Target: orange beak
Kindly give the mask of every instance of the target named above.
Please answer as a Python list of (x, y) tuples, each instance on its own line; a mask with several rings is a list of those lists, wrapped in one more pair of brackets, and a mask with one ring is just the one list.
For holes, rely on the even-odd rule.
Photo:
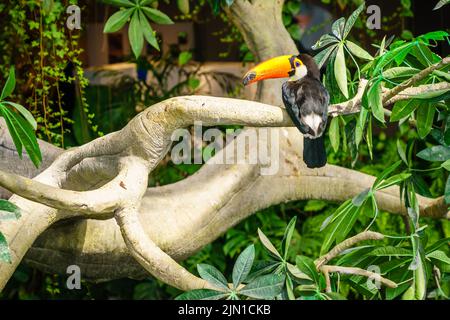
[(297, 57), (293, 55), (285, 55), (277, 57), (262, 62), (250, 70), (244, 75), (243, 80), (243, 85), (245, 86), (258, 81), (267, 79), (282, 78), (290, 77), (295, 73), (294, 60)]

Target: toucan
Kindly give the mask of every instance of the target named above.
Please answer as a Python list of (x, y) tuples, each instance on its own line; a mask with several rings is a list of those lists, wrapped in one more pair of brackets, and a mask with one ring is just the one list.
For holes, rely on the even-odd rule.
[(297, 55), (285, 55), (273, 58), (263, 62), (257, 65), (246, 73), (243, 78), (243, 82), (244, 86), (254, 83), (261, 80), (277, 78), (289, 78), (282, 86), (282, 98), (286, 109), (290, 117), (295, 125), (304, 136), (303, 160), (309, 168), (317, 168), (325, 166), (327, 160), (323, 134), (326, 128), (328, 115), (329, 93), (320, 81), (320, 71), (312, 56), (305, 54)]

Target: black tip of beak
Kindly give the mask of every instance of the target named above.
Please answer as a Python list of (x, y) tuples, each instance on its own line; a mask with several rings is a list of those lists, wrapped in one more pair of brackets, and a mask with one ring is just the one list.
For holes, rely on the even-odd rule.
[(254, 78), (255, 80), (256, 74), (255, 72), (248, 72), (244, 77), (242, 81), (243, 85), (245, 86), (250, 83)]

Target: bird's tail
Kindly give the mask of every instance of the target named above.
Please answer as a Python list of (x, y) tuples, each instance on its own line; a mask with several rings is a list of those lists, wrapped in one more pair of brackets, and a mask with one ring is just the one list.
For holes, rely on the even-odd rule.
[(303, 159), (306, 164), (308, 168), (316, 168), (323, 167), (327, 163), (327, 159), (324, 142), (324, 135), (315, 139), (311, 139), (306, 137), (304, 137)]

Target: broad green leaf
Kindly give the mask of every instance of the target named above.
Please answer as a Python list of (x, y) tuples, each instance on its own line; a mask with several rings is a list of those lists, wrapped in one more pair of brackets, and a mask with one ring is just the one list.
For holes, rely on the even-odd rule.
[(334, 64), (334, 73), (336, 81), (341, 91), (345, 97), (346, 98), (348, 98), (347, 72), (344, 52), (344, 46), (341, 42), (338, 47), (338, 49), (336, 57)]
[(448, 82), (450, 82), (450, 73), (441, 71), (440, 70), (436, 70), (432, 72), (434, 73), (433, 74), (444, 79)]
[(7, 243), (6, 239), (2, 233), (0, 231), (0, 263), (3, 262), (11, 263), (11, 257), (8, 244)]
[(273, 256), (278, 258), (281, 260), (283, 259), (281, 255), (275, 247), (263, 232), (258, 228), (258, 235), (260, 240), (263, 245)]
[(131, 9), (120, 10), (112, 15), (107, 21), (104, 27), (103, 33), (111, 33), (116, 32), (122, 28), (126, 23), (135, 10), (134, 8), (129, 8)]
[(386, 177), (390, 175), (394, 170), (398, 168), (402, 161), (398, 161), (396, 162), (384, 170), (377, 178), (373, 185), (373, 188), (376, 189), (381, 182), (382, 181), (386, 179)]
[(14, 204), (6, 200), (0, 199), (0, 222), (1, 220), (12, 219), (19, 219), (21, 216), (21, 212), (19, 207), (18, 207)]
[(222, 299), (228, 296), (228, 294), (221, 292), (213, 290), (207, 289), (198, 289), (196, 290), (188, 291), (176, 297), (175, 300), (217, 300)]
[(348, 40), (346, 40), (346, 45), (352, 54), (360, 58), (365, 60), (369, 60), (369, 61), (374, 59), (369, 53), (359, 46), (352, 42)]
[(239, 255), (237, 259), (233, 268), (232, 276), (234, 288), (237, 288), (246, 278), (251, 270), (253, 263), (255, 255), (255, 250), (254, 245), (250, 245)]
[(436, 110), (434, 105), (427, 103), (421, 103), (418, 108), (417, 111), (417, 131), (420, 138), (423, 139), (428, 135), (432, 128), (432, 127), (435, 111)]
[(142, 32), (146, 41), (153, 47), (159, 51), (160, 49), (159, 45), (155, 36), (155, 34), (151, 26), (147, 20), (147, 19), (142, 11), (139, 11), (139, 18)]
[(314, 50), (318, 50), (328, 46), (328, 45), (333, 44), (339, 43), (339, 40), (335, 37), (331, 35), (327, 34), (324, 35), (317, 41), (315, 45), (312, 46), (313, 51)]
[(133, 53), (137, 59), (140, 55), (142, 51), (144, 43), (144, 38), (143, 31), (142, 31), (138, 12), (136, 11), (133, 15), (130, 22), (128, 33), (131, 46)]
[(37, 125), (36, 121), (30, 111), (29, 111), (21, 105), (19, 104), (7, 101), (3, 101), (2, 103), (7, 104), (11, 106), (21, 113), (24, 118), (28, 121), (35, 131), (37, 129)]
[(354, 197), (352, 200), (353, 205), (359, 207), (363, 204), (368, 197), (369, 193), (371, 190), (372, 189), (368, 188), (366, 189)]
[(28, 155), (32, 161), (35, 166), (38, 167), (42, 160), (42, 156), (37, 141), (34, 131), (30, 124), (21, 117), (7, 108), (0, 106), (0, 113), (2, 114), (6, 121), (8, 128), (20, 157), (22, 157), (22, 146), (24, 147)]
[(289, 248), (292, 237), (295, 230), (296, 222), (297, 218), (294, 216), (290, 221), (287, 227), (286, 228), (284, 236), (282, 242), (282, 250), (284, 259), (286, 260), (288, 255)]
[(300, 279), (314, 281), (309, 276), (302, 272), (295, 266), (289, 263), (286, 264), (286, 265), (289, 272), (294, 278)]
[(189, 14), (190, 10), (190, 7), (189, 0), (177, 0), (177, 4), (178, 8), (182, 13), (186, 15)]
[(226, 291), (229, 291), (227, 280), (219, 270), (213, 266), (205, 264), (198, 264), (197, 267), (198, 272), (201, 278), (207, 281), (211, 284), (218, 288), (222, 289)]
[(420, 39), (430, 40), (441, 41), (445, 40), (449, 35), (449, 33), (445, 31), (431, 31), (433, 32), (429, 32), (418, 37)]
[(411, 176), (411, 173), (401, 173), (396, 175), (395, 175), (388, 178), (383, 181), (377, 186), (376, 190), (379, 190), (390, 187), (391, 186), (399, 183), (407, 179)]
[(373, 159), (373, 153), (372, 128), (372, 116), (370, 115), (367, 117), (369, 118), (366, 132), (365, 137), (369, 153), (370, 159)]
[(364, 9), (365, 5), (365, 2), (363, 2), (350, 16), (345, 24), (345, 25), (343, 33), (343, 39), (345, 39), (348, 35), (359, 16)]
[(156, 9), (145, 7), (142, 8), (142, 9), (149, 19), (159, 24), (173, 24), (173, 22), (167, 15), (160, 11)]
[(369, 106), (370, 107), (375, 118), (381, 122), (381, 123), (385, 123), (384, 112), (384, 110), (382, 100), (382, 96), (381, 81), (379, 80), (373, 84), (368, 91), (368, 95), (367, 95)]
[(427, 255), (432, 252), (439, 249), (441, 247), (445, 245), (448, 247), (449, 245), (450, 247), (450, 237), (446, 237), (448, 238), (441, 239), (437, 241), (431, 245), (427, 247), (426, 247), (425, 251)]
[(343, 214), (347, 211), (351, 209), (352, 205), (352, 201), (349, 199), (340, 205), (338, 209), (331, 215), (326, 219), (323, 222), (321, 226), (320, 231), (323, 231), (328, 225), (336, 220), (339, 216)]
[(241, 294), (255, 299), (272, 299), (281, 293), (285, 280), (285, 276), (278, 274), (269, 274), (257, 278), (238, 291), (240, 295)]
[(408, 67), (393, 67), (383, 71), (383, 77), (387, 79), (393, 79), (405, 77), (410, 77), (420, 72), (420, 70), (416, 68)]
[[(411, 98), (423, 100), (427, 100), (432, 99), (438, 97), (442, 97), (446, 95), (450, 90), (450, 89), (441, 89), (443, 90), (439, 90), (429, 91), (419, 94), (412, 96), (411, 97)], [(443, 99), (444, 101), (444, 98)]]
[(446, 254), (446, 253), (440, 250), (436, 250), (426, 255), (427, 258), (431, 258), (442, 262), (450, 265), (450, 259)]
[(412, 257), (412, 251), (405, 248), (389, 246), (384, 246), (386, 247), (381, 247), (373, 249), (372, 251), (368, 253), (368, 255), (382, 257)]
[(398, 283), (402, 283), (396, 288), (386, 288), (386, 299), (388, 300), (392, 300), (401, 295), (404, 291), (408, 289), (411, 284), (411, 281), (407, 282), (404, 281), (406, 281), (412, 277), (412, 272), (405, 267), (401, 268), (399, 268), (390, 273), (390, 279), (395, 282)]
[(438, 146), (434, 146), (423, 150), (418, 153), (417, 154), (418, 157), (425, 160), (430, 161), (445, 161), (449, 159), (450, 159), (450, 147), (439, 145)]
[(104, 3), (120, 7), (133, 7), (136, 5), (133, 3), (129, 0), (103, 0)]
[(339, 117), (333, 117), (330, 124), (329, 131), (329, 135), (331, 143), (332, 146), (335, 153), (339, 152), (340, 136)]
[(188, 51), (184, 51), (180, 53), (178, 60), (178, 64), (181, 66), (182, 66), (189, 62), (192, 58), (192, 53)]
[(368, 112), (368, 110), (366, 108), (362, 107), (360, 111), (359, 115), (355, 129), (355, 142), (357, 148), (362, 140), (363, 135), (367, 120)]
[(12, 93), (14, 91), (16, 82), (15, 77), (15, 69), (13, 65), (10, 69), (9, 75), (3, 88), (0, 96), (0, 100), (2, 100), (10, 96)]
[(390, 116), (390, 120), (391, 122), (398, 121), (412, 114), (414, 111), (419, 105), (419, 104), (416, 100), (410, 99), (412, 100), (407, 100), (399, 101), (395, 103)]
[(333, 45), (323, 50), (314, 56), (314, 59), (317, 64), (320, 70), (327, 62), (330, 57), (335, 51), (338, 46), (339, 45)]
[(417, 43), (415, 42), (411, 42), (402, 45), (392, 50), (388, 51), (381, 56), (377, 63), (373, 72), (374, 75), (376, 75), (383, 71), (384, 67), (386, 66), (395, 60), (397, 64), (400, 64), (406, 56)]
[(343, 38), (345, 23), (345, 18), (341, 17), (332, 24), (332, 33), (338, 38), (342, 40)]
[(262, 275), (275, 272), (274, 271), (274, 270), (281, 266), (281, 262), (277, 261), (269, 260), (263, 260), (261, 261), (256, 261), (253, 266), (249, 275), (247, 276), (246, 281), (250, 282)]
[(310, 278), (317, 284), (319, 284), (319, 275), (314, 262), (311, 258), (304, 256), (300, 255), (296, 257), (296, 264), (299, 270), (305, 274)]
[(450, 174), (448, 178), (447, 178), (444, 194), (444, 200), (446, 204), (450, 204)]
[(405, 164), (406, 165), (408, 165), (408, 161), (406, 155), (406, 147), (403, 142), (399, 139), (397, 141), (397, 151), (400, 157)]

